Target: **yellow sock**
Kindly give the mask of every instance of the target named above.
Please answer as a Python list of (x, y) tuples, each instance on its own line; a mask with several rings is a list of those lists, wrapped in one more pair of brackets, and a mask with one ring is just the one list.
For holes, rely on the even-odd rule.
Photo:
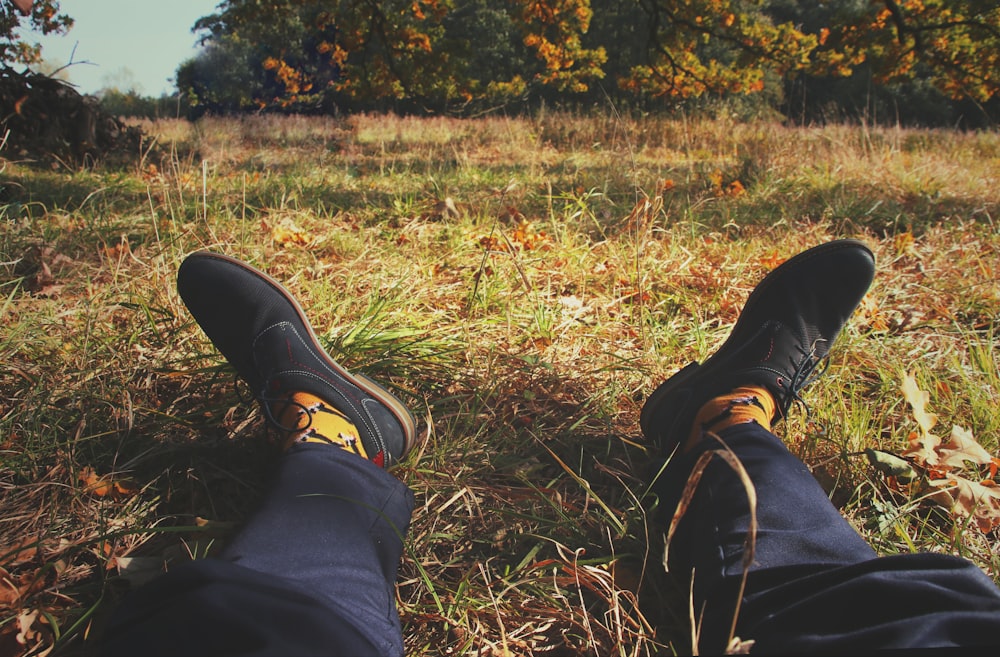
[(367, 454), (354, 424), (342, 413), (314, 395), (304, 392), (294, 392), (288, 396), (286, 402), (274, 402), (273, 411), (282, 427), (291, 428), (295, 426), (296, 430), (290, 430), (284, 444), (285, 450), (297, 443), (317, 442), (335, 445), (367, 459)]
[(714, 398), (703, 405), (696, 416), (692, 430), (683, 446), (683, 451), (687, 452), (709, 432), (717, 432), (737, 424), (755, 422), (769, 430), (776, 410), (776, 403), (772, 395), (765, 387), (751, 386), (739, 386), (726, 394)]

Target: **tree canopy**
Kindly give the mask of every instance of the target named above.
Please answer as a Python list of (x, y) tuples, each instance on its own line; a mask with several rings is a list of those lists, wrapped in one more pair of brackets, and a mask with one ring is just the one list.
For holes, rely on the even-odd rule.
[(607, 95), (648, 103), (666, 103), (705, 96), (752, 95), (805, 79), (832, 80), (864, 74), (875, 84), (919, 83), (946, 98), (987, 102), (1000, 92), (1000, 5), (991, 0), (844, 0), (836, 2), (782, 0), (392, 0), (224, 0), (216, 13), (199, 20), (195, 27), (206, 49), (201, 56), (184, 64), (178, 72), (178, 88), (209, 109), (375, 107), (387, 105), (434, 110), (479, 108), (533, 98), (590, 102)]
[[(201, 18), (194, 27), (204, 45), (201, 54), (177, 69), (177, 86), (194, 104), (208, 110), (237, 111), (260, 109), (303, 111), (385, 107), (432, 111), (475, 111), (514, 102), (553, 100), (586, 103), (609, 97), (656, 107), (703, 97), (786, 97), (796, 84), (822, 98), (826, 89), (851, 94), (851, 86), (837, 86), (837, 80), (863, 79), (869, 85), (902, 89), (995, 107), (1000, 91), (1000, 3), (988, 0), (506, 0), (222, 0), (214, 14)], [(21, 38), (22, 20), (42, 33), (67, 32), (73, 20), (60, 12), (57, 0), (11, 0), (0, 4), (0, 59), (5, 65), (38, 63), (40, 49)]]
[(43, 34), (54, 34), (65, 33), (71, 28), (73, 21), (69, 16), (60, 13), (58, 0), (12, 0), (8, 2), (4, 0), (0, 4), (0, 62), (7, 66), (19, 64), (29, 65), (38, 63), (41, 59), (41, 47), (24, 39), (19, 29), (25, 26)]

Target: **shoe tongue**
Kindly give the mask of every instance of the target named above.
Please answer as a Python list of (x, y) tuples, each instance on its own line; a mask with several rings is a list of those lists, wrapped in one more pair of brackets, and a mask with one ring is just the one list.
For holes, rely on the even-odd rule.
[[(275, 375), (282, 371), (299, 364), (301, 359), (307, 352), (299, 347), (302, 343), (302, 338), (293, 325), (287, 322), (282, 322), (271, 326), (259, 333), (253, 342), (252, 357), (255, 374), (268, 386), (281, 388), (280, 381), (276, 380)], [(277, 392), (283, 390), (272, 390), (269, 392)]]
[(735, 359), (740, 363), (740, 372), (733, 377), (733, 383), (751, 383), (764, 386), (775, 396), (779, 403), (791, 393), (797, 371), (810, 359), (810, 349), (819, 339), (818, 333), (804, 325), (792, 326), (777, 320), (770, 320), (763, 325), (754, 338), (748, 341)]

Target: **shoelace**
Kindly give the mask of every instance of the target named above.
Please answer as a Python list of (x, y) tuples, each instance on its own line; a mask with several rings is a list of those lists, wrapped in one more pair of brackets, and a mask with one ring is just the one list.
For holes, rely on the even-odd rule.
[[(269, 381), (265, 381), (262, 391), (257, 393), (252, 392), (240, 376), (235, 373), (234, 378), (234, 386), (237, 396), (242, 403), (249, 404), (254, 401), (260, 402), (265, 419), (271, 427), (283, 432), (292, 432), (308, 430), (312, 424), (312, 416), (305, 405), (290, 398), (274, 397), (267, 393), (271, 386)], [(279, 403), (299, 408), (308, 418), (308, 423), (303, 427), (285, 427), (274, 414), (270, 405), (274, 403)]]
[[(274, 427), (280, 431), (289, 432), (300, 432), (309, 430), (313, 422), (313, 417), (307, 406), (289, 397), (274, 397), (270, 396), (265, 392), (261, 392), (256, 397), (261, 403), (265, 419)], [(307, 423), (303, 426), (296, 426), (290, 427), (284, 426), (281, 422), (274, 414), (271, 407), (272, 404), (284, 404), (283, 411), (290, 407), (296, 407), (301, 411), (299, 416), (304, 415), (307, 419)]]
[(797, 403), (803, 407), (807, 420), (812, 412), (809, 406), (798, 393), (816, 379), (823, 375), (829, 366), (829, 354), (817, 358), (815, 353), (816, 347), (815, 342), (808, 351), (799, 347), (802, 357), (794, 366), (790, 380), (779, 379), (777, 384), (781, 387), (782, 393), (776, 401), (782, 417), (787, 417), (792, 405)]

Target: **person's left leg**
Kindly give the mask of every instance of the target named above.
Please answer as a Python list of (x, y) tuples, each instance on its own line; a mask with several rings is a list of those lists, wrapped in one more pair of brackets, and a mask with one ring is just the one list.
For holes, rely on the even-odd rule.
[(401, 481), (369, 461), (323, 444), (293, 444), (285, 455), (273, 487), (261, 507), (220, 557), (255, 571), (290, 579), (317, 597), (334, 614), (347, 620), (378, 648), (378, 654), (402, 654), (401, 628), (395, 606), (395, 580), (413, 505), (413, 494)]
[(264, 502), (219, 557), (197, 560), (175, 569), (133, 592), (118, 610), (105, 635), (103, 650), (105, 655), (229, 654), (252, 655), (403, 655), (402, 633), (395, 605), (395, 579), (413, 504), (412, 492), (394, 476), (365, 459), (332, 446), (310, 443), (292, 445), (281, 459), (276, 476)]
[(368, 378), (350, 373), (326, 355), (299, 305), (279, 283), (238, 260), (211, 253), (195, 253), (185, 260), (178, 275), (178, 291), (200, 326), (254, 392), (268, 421), (285, 435), (285, 450), (272, 488), (264, 503), (218, 559), (205, 559), (184, 565), (134, 593), (112, 622), (104, 643), (105, 654), (308, 654), (403, 655), (403, 642), (395, 603), (394, 580), (414, 501), (411, 491), (383, 468), (398, 463), (417, 442), (415, 422), (401, 401)]

